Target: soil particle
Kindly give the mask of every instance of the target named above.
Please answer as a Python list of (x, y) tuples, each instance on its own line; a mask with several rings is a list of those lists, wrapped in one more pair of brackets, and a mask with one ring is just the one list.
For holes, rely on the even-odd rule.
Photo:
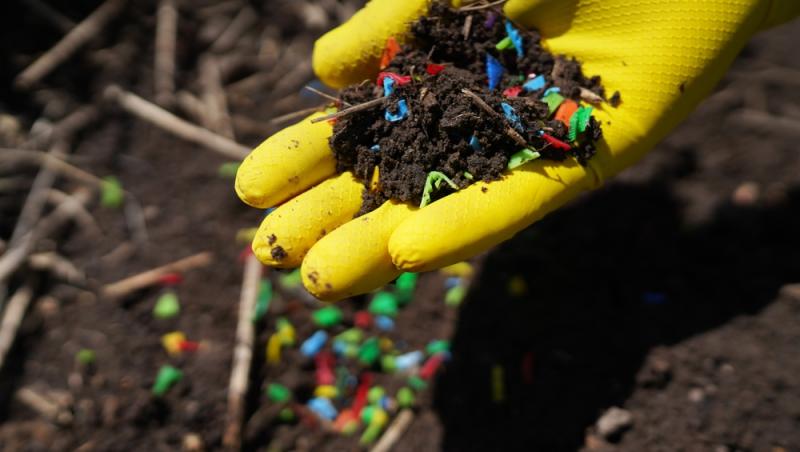
[(285, 250), (280, 246), (276, 246), (271, 249), (271, 257), (277, 261), (280, 261), (286, 258), (287, 254)]
[(273, 245), (277, 240), (277, 236), (276, 238), (275, 234), (270, 234), (268, 237), (268, 243), (270, 246)]

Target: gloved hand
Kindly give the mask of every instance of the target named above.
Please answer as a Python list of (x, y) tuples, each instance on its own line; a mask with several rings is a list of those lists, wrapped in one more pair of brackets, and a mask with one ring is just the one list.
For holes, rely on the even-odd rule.
[[(263, 221), (252, 246), (256, 254), (266, 265), (291, 268), (302, 264), (301, 273), (306, 289), (322, 300), (333, 300), (369, 291), (392, 280), (403, 271), (425, 271), (448, 265), (480, 253), (507, 239), (582, 192), (594, 188), (641, 157), (691, 112), (716, 84), (750, 36), (761, 29), (789, 20), (800, 13), (800, 0), (661, 1), (597, 0), (509, 0), (503, 9), (511, 19), (540, 31), (545, 45), (552, 53), (577, 57), (587, 75), (600, 75), (607, 92), (621, 91), (622, 103), (617, 109), (605, 105), (595, 110), (595, 118), (602, 123), (604, 137), (586, 168), (573, 161), (555, 162), (535, 160), (511, 172), (501, 180), (474, 184), (420, 209), (390, 201), (364, 216), (353, 219), (361, 204), (362, 185), (349, 173), (335, 175), (335, 160), (327, 144), (333, 128), (326, 122), (311, 124), (308, 118), (266, 140), (245, 159), (237, 174), (236, 189), (242, 200), (255, 207), (266, 208), (285, 202)], [(347, 23), (323, 36), (315, 45), (313, 67), (321, 80), (336, 89), (374, 77), (386, 40), (391, 35), (401, 40), (409, 24), (426, 11), (428, 0), (374, 0)]]

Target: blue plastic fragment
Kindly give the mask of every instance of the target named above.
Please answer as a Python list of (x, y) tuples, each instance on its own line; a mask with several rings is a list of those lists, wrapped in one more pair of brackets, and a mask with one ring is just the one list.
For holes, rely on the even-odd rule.
[(332, 342), (332, 349), (333, 351), (337, 356), (341, 356), (345, 355), (347, 348), (347, 343), (342, 340), (337, 339)]
[(524, 127), (523, 127), (519, 117), (516, 113), (512, 106), (502, 101), (501, 106), (505, 116), (517, 131), (524, 133)]
[(397, 356), (395, 359), (395, 365), (396, 369), (402, 371), (418, 365), (423, 361), (424, 357), (424, 352), (416, 350), (402, 355)]
[(390, 397), (386, 395), (384, 395), (379, 401), (378, 403), (383, 410), (388, 411), (391, 409), (392, 405), (392, 401)]
[(457, 286), (461, 284), (461, 278), (457, 276), (451, 276), (446, 279), (444, 284), (446, 289), (450, 289)]
[(545, 97), (551, 93), (560, 93), (560, 88), (555, 86), (553, 87), (548, 88), (543, 92), (542, 97)]
[(370, 149), (371, 151), (376, 152), (380, 150), (380, 145), (378, 144), (376, 144), (370, 147)]
[(394, 93), (395, 84), (395, 80), (390, 77), (384, 77), (383, 81), (384, 97), (388, 97), (390, 95)]
[(545, 86), (546, 82), (544, 76), (539, 75), (527, 81), (523, 85), (523, 89), (527, 92), (535, 91), (541, 89)]
[(384, 315), (380, 315), (375, 317), (374, 321), (377, 328), (382, 331), (393, 331), (395, 324), (394, 320), (390, 317)]
[(502, 64), (495, 58), (490, 54), (486, 54), (486, 69), (488, 77), (488, 83), (489, 89), (494, 89), (498, 87), (502, 78), (504, 71)]
[(300, 350), (303, 355), (307, 357), (314, 357), (322, 348), (325, 344), (328, 338), (328, 334), (322, 330), (318, 330), (311, 336), (307, 340), (302, 343)]
[(507, 20), (505, 23), (505, 29), (508, 36), (511, 40), (515, 47), (518, 59), (524, 57), (523, 41), (522, 37), (518, 30), (515, 28), (511, 22)]
[(405, 99), (401, 99), (397, 105), (397, 113), (392, 113), (387, 109), (385, 113), (385, 120), (392, 122), (396, 122), (401, 120), (408, 116), (408, 108), (407, 103)]
[(326, 398), (320, 397), (316, 397), (309, 400), (307, 404), (308, 408), (321, 418), (332, 421), (337, 417), (338, 413), (336, 409), (330, 400)]
[(470, 139), (469, 144), (472, 148), (472, 149), (476, 151), (480, 151), (482, 148), (478, 139), (476, 135), (473, 134)]

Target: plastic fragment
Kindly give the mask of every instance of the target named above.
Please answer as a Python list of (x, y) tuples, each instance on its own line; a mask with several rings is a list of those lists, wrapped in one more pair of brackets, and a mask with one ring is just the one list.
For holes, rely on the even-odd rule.
[(421, 209), (431, 202), (431, 192), (435, 189), (439, 189), (443, 181), (447, 183), (453, 190), (458, 190), (458, 186), (449, 178), (443, 173), (436, 171), (429, 172), (424, 186), (423, 193), (420, 205)]
[(396, 365), (396, 357), (392, 355), (385, 355), (381, 357), (381, 368), (383, 372), (387, 373), (391, 373), (397, 370)]
[(400, 408), (411, 408), (415, 403), (415, 396), (412, 389), (408, 387), (402, 387), (397, 391), (396, 395), (396, 399), (398, 404)]
[(445, 353), (438, 353), (433, 355), (425, 362), (420, 370), (419, 375), (422, 378), (428, 380), (432, 378), (436, 373), (446, 357)]
[(107, 176), (102, 179), (101, 188), (101, 205), (110, 208), (118, 208), (123, 204), (124, 198), (124, 191), (120, 182), (115, 176)]
[(296, 416), (292, 408), (288, 407), (285, 407), (279, 411), (278, 418), (280, 422), (289, 423), (295, 420)]
[(330, 305), (317, 310), (312, 313), (312, 320), (316, 326), (326, 328), (337, 325), (342, 322), (343, 315), (340, 308)]
[(516, 113), (514, 109), (510, 104), (501, 101), (501, 106), (503, 110), (504, 114), (506, 118), (512, 125), (517, 131), (524, 133), (524, 128), (519, 117)]
[(390, 122), (396, 122), (402, 120), (408, 116), (408, 108), (407, 103), (405, 99), (400, 99), (397, 104), (397, 110), (395, 113), (391, 113), (388, 109), (385, 112), (385, 119)]
[(388, 421), (388, 415), (382, 408), (374, 408), (371, 418), (367, 427), (359, 440), (361, 444), (372, 444), (378, 437)]
[(477, 136), (473, 134), (470, 139), (469, 144), (471, 148), (475, 151), (480, 151), (482, 148), (479, 140)]
[(83, 366), (87, 366), (93, 364), (96, 360), (96, 353), (92, 349), (84, 348), (76, 352), (75, 359), (78, 363)]
[(334, 429), (345, 435), (352, 435), (358, 429), (359, 423), (359, 419), (354, 413), (352, 409), (345, 409), (340, 412), (333, 425)]
[(513, 25), (510, 21), (506, 20), (505, 23), (505, 28), (506, 32), (516, 51), (518, 58), (522, 58), (524, 55), (523, 39), (520, 33)]
[(426, 351), (429, 355), (433, 355), (437, 353), (444, 352), (449, 352), (450, 346), (449, 341), (445, 340), (432, 340), (426, 347)]
[(372, 316), (369, 312), (365, 311), (357, 311), (354, 315), (354, 323), (356, 327), (363, 329), (369, 328), (372, 324)]
[(393, 331), (395, 324), (393, 319), (388, 316), (380, 315), (375, 318), (375, 324), (378, 329), (382, 331)]
[(444, 267), (439, 270), (445, 275), (458, 276), (464, 278), (468, 278), (472, 276), (474, 270), (472, 266), (468, 261), (462, 261), (457, 263)]
[(525, 148), (512, 155), (509, 159), (507, 166), (508, 170), (512, 170), (528, 162), (539, 158), (542, 155), (538, 152), (528, 148)]
[(565, 126), (569, 127), (570, 119), (579, 106), (576, 102), (570, 99), (566, 99), (558, 108), (556, 111), (554, 118), (562, 122)]
[(334, 385), (336, 378), (333, 369), (336, 361), (334, 356), (329, 351), (322, 351), (315, 356), (316, 372), (315, 370), (316, 383), (319, 385)]
[(429, 63), (426, 67), (426, 72), (431, 75), (436, 75), (438, 74), (445, 69), (444, 65)]
[(484, 23), (484, 27), (488, 29), (493, 27), (496, 21), (497, 17), (497, 13), (493, 12), (495, 11), (491, 11), (487, 14), (487, 18)]
[(314, 395), (316, 397), (320, 397), (329, 399), (333, 399), (338, 397), (338, 390), (336, 386), (330, 385), (320, 385), (315, 388)]
[(323, 330), (318, 330), (311, 336), (302, 343), (300, 350), (303, 355), (307, 357), (312, 357), (316, 356), (325, 344), (328, 338), (328, 334)]
[(380, 67), (382, 69), (388, 66), (395, 57), (399, 51), (400, 47), (393, 35), (387, 39), (381, 58)]
[(369, 312), (376, 316), (380, 315), (392, 317), (396, 317), (398, 310), (398, 302), (397, 298), (393, 293), (383, 291), (375, 294), (372, 299), (369, 306)]
[(394, 349), (394, 344), (392, 340), (390, 338), (386, 337), (381, 337), (379, 340), (379, 348), (383, 353), (392, 352)]
[(356, 389), (356, 394), (352, 406), (353, 411), (356, 416), (360, 416), (361, 412), (367, 401), (367, 393), (373, 379), (372, 373), (365, 372), (361, 374), (360, 380)]
[(237, 171), (242, 162), (228, 162), (221, 164), (218, 168), (218, 174), (220, 177), (232, 179), (235, 178)]
[(164, 395), (168, 390), (183, 378), (183, 372), (176, 368), (168, 365), (165, 365), (160, 368), (152, 388), (152, 392), (154, 395), (159, 397)]
[(561, 104), (565, 99), (564, 97), (557, 92), (551, 92), (544, 95), (543, 99), (541, 100), (548, 104), (549, 114), (551, 114), (556, 111)]
[(370, 388), (367, 394), (367, 400), (369, 404), (375, 404), (379, 402), (381, 398), (385, 395), (385, 391), (383, 387), (379, 386), (374, 386)]
[(449, 289), (459, 285), (463, 282), (462, 281), (461, 277), (455, 276), (451, 276), (446, 278), (444, 285), (445, 289)]
[(413, 294), (416, 287), (418, 276), (416, 273), (409, 272), (405, 272), (398, 277), (395, 283), (397, 291), (397, 297), (400, 304), (403, 305), (407, 304), (413, 298)]
[(295, 330), (292, 324), (284, 317), (279, 317), (276, 321), (276, 325), (277, 335), (279, 336), (281, 345), (288, 346), (292, 346), (295, 344), (296, 336)]
[(355, 344), (359, 343), (363, 338), (364, 333), (361, 329), (357, 328), (350, 328), (336, 336), (336, 339), (340, 340), (346, 343), (350, 343)]
[(417, 375), (412, 375), (414, 376), (409, 377), (407, 381), (412, 388), (417, 391), (424, 391), (427, 387), (427, 382)]
[(502, 403), (505, 399), (504, 370), (502, 366), (498, 365), (494, 365), (492, 369), (492, 398), (495, 403)]
[(507, 36), (497, 43), (495, 46), (496, 49), (502, 51), (513, 47), (514, 45), (511, 38)]
[(593, 109), (590, 105), (589, 107), (580, 106), (575, 112), (570, 119), (570, 124), (568, 134), (568, 139), (571, 141), (576, 141), (578, 133), (583, 133), (587, 128)]
[(474, 178), (474, 176), (469, 172), (465, 171), (464, 170), (463, 175), (467, 180), (473, 180)]
[(358, 360), (362, 365), (367, 366), (371, 366), (375, 363), (378, 358), (380, 354), (380, 349), (379, 342), (377, 338), (373, 337), (366, 340), (361, 346), (358, 351)]
[(268, 311), (273, 295), (273, 290), (271, 281), (268, 279), (261, 279), (259, 286), (259, 290), (253, 315), (253, 322), (258, 322), (265, 316)]
[(180, 284), (183, 280), (183, 276), (179, 273), (170, 273), (163, 275), (158, 279), (158, 283), (163, 286), (174, 286)]
[(180, 312), (180, 304), (177, 295), (171, 291), (167, 291), (161, 294), (157, 300), (153, 310), (153, 315), (159, 319), (168, 319), (177, 316)]
[(556, 86), (553, 86), (548, 88), (542, 93), (543, 98), (544, 97), (545, 97), (552, 93), (560, 93), (560, 88)]
[(182, 332), (178, 331), (173, 331), (175, 332), (168, 333), (162, 336), (161, 341), (162, 346), (164, 347), (167, 353), (174, 356), (180, 354), (181, 351), (180, 346), (181, 343), (186, 340), (186, 336)]
[(384, 92), (384, 97), (387, 97), (394, 93), (394, 87), (396, 82), (390, 77), (385, 77), (382, 84)]
[(337, 417), (338, 412), (329, 399), (321, 397), (316, 397), (309, 400), (307, 404), (308, 408), (321, 418), (332, 421)]
[(459, 285), (452, 288), (447, 291), (445, 295), (445, 304), (448, 306), (456, 306), (460, 305), (464, 298), (466, 294), (466, 289), (463, 285)]
[(523, 88), (522, 86), (511, 86), (513, 87), (506, 88), (503, 92), (503, 96), (507, 98), (514, 98), (518, 97), (521, 92), (522, 92)]
[(269, 338), (267, 342), (266, 351), (266, 360), (268, 364), (272, 365), (276, 365), (280, 363), (281, 357), (281, 352), (282, 342), (281, 338), (280, 333), (273, 333)]
[(283, 403), (289, 401), (291, 398), (291, 391), (285, 386), (281, 384), (275, 383), (270, 383), (266, 389), (268, 400), (274, 403)]
[(380, 145), (376, 144), (370, 147), (370, 149), (371, 151), (376, 152), (380, 151)]
[(401, 371), (409, 369), (417, 366), (424, 360), (424, 355), (421, 351), (417, 350), (411, 352), (400, 355), (395, 358), (395, 365), (396, 369)]
[(499, 85), (505, 70), (500, 62), (494, 57), (490, 54), (486, 54), (486, 68), (488, 79), (488, 86), (490, 90), (496, 89)]
[(523, 88), (526, 92), (530, 92), (539, 90), (545, 87), (546, 81), (544, 75), (539, 75), (530, 79), (523, 84)]
[(376, 82), (378, 86), (384, 87), (384, 81), (386, 78), (390, 78), (394, 81), (396, 86), (400, 86), (410, 82), (412, 80), (411, 76), (402, 76), (398, 74), (391, 72), (379, 72)]
[(541, 133), (540, 137), (552, 145), (553, 147), (567, 151), (571, 149), (570, 145), (560, 140), (545, 133)]

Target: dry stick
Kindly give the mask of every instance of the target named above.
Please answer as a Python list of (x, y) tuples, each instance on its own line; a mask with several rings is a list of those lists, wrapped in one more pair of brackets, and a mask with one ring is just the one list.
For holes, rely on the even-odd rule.
[(594, 104), (600, 104), (606, 101), (602, 97), (586, 88), (580, 86), (580, 95), (581, 99), (589, 103)]
[(27, 285), (18, 289), (10, 299), (6, 308), (3, 313), (2, 323), (0, 321), (0, 369), (2, 369), (6, 357), (14, 341), (21, 322), (33, 296), (33, 290)]
[(381, 97), (339, 111), (328, 115), (312, 119), (310, 123), (316, 123), (342, 117), (377, 106), (382, 105), (386, 101), (387, 97)]
[(292, 112), (270, 119), (269, 123), (273, 125), (289, 121), (303, 117), (320, 110), (326, 106), (325, 104), (318, 106), (300, 110)]
[(348, 107), (353, 105), (337, 97), (324, 92), (317, 89), (309, 85), (307, 85), (303, 88), (309, 91), (322, 97), (337, 103), (340, 103)]
[(157, 18), (155, 42), (154, 77), (155, 99), (159, 105), (170, 106), (174, 102), (175, 90), (175, 61), (177, 33), (178, 11), (174, 0), (160, 0), (157, 12)]
[(105, 26), (117, 15), (121, 12), (127, 0), (108, 0), (76, 26), (53, 47), (42, 55), (15, 78), (16, 87), (28, 88), (40, 80), (61, 64), (71, 57), (78, 49), (100, 33)]
[(467, 40), (469, 36), (471, 29), (473, 20), (473, 16), (469, 15), (465, 20), (464, 25), (462, 31), (462, 35), (464, 40)]
[(74, 207), (72, 214), (72, 219), (85, 230), (85, 234), (101, 238), (104, 234), (92, 215), (83, 205), (75, 200), (74, 196), (56, 189), (51, 188), (47, 190), (45, 195), (48, 202), (56, 206), (65, 203), (72, 203)]
[(27, 5), (33, 11), (41, 16), (64, 33), (68, 33), (76, 24), (71, 20), (56, 10), (46, 3), (40, 0), (23, 0), (23, 3)]
[[(471, 99), (483, 110), (487, 113), (501, 120), (505, 123), (506, 121), (505, 117), (494, 110), (482, 99), (475, 93), (467, 89), (461, 89), (462, 93), (466, 95)], [(505, 132), (512, 140), (524, 147), (528, 147), (528, 144), (522, 136), (515, 130), (512, 127), (508, 126)]]
[(0, 148), (0, 160), (9, 159), (27, 161), (39, 164), (45, 167), (51, 169), (75, 180), (94, 186), (101, 186), (103, 183), (102, 179), (59, 158), (52, 154), (39, 151), (4, 148)]
[(414, 419), (414, 414), (412, 410), (408, 409), (403, 409), (398, 415), (382, 436), (376, 445), (372, 448), (370, 452), (389, 452), (394, 445), (404, 433)]
[(221, 53), (231, 49), (235, 46), (240, 37), (246, 33), (249, 29), (257, 23), (259, 19), (258, 14), (250, 7), (248, 6), (240, 10), (240, 11), (229, 24), (226, 28), (210, 47), (211, 51), (217, 53)]
[(177, 92), (176, 98), (178, 107), (193, 120), (202, 124), (205, 120), (205, 106), (202, 100), (192, 93), (184, 90), (182, 90)]
[(83, 272), (78, 269), (73, 263), (64, 257), (54, 252), (44, 252), (31, 255), (28, 259), (28, 263), (32, 269), (49, 271), (58, 278), (71, 284), (86, 285), (86, 278)]
[(48, 397), (30, 387), (21, 387), (15, 394), (15, 398), (20, 402), (38, 413), (50, 421), (65, 426), (71, 424), (73, 420), (73, 416), (68, 409), (64, 409)]
[(459, 8), (459, 11), (463, 12), (466, 11), (475, 11), (490, 8), (504, 4), (508, 0), (498, 0), (493, 2), (476, 5), (472, 5)]
[(105, 97), (117, 103), (126, 111), (179, 137), (191, 142), (205, 146), (229, 158), (242, 159), (249, 153), (250, 149), (234, 141), (183, 120), (171, 113), (115, 85), (111, 85), (105, 89)]
[(200, 81), (203, 88), (203, 94), (202, 98), (205, 108), (205, 118), (204, 125), (208, 128), (228, 138), (234, 139), (234, 133), (228, 108), (227, 96), (223, 88), (219, 65), (215, 57), (209, 56), (202, 58), (200, 65)]
[(196, 268), (205, 266), (211, 263), (213, 255), (209, 252), (202, 252), (144, 272), (104, 286), (102, 289), (102, 295), (111, 299), (119, 298), (138, 290), (157, 284), (160, 278), (169, 273), (181, 273)]
[(223, 438), (223, 445), (228, 448), (239, 450), (241, 443), (241, 435), (245, 405), (244, 399), (248, 386), (249, 376), (252, 359), (255, 328), (252, 317), (258, 293), (258, 286), (261, 278), (262, 266), (256, 257), (250, 254), (245, 264), (238, 316), (238, 323), (236, 333), (236, 341), (233, 358), (233, 366), (229, 385), (227, 423)]

